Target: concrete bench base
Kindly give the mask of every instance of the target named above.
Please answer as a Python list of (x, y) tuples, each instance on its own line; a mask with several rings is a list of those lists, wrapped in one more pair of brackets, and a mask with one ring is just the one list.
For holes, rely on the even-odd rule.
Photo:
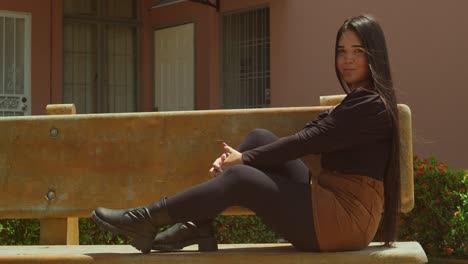
[(154, 252), (148, 255), (142, 254), (129, 245), (102, 245), (80, 246), (0, 246), (0, 263), (106, 263), (121, 264), (154, 263), (181, 263), (202, 264), (221, 263), (226, 264), (251, 263), (262, 264), (285, 263), (346, 263), (350, 264), (375, 263), (427, 263), (427, 258), (421, 246), (416, 242), (397, 242), (395, 248), (385, 248), (379, 247), (380, 243), (373, 243), (366, 250), (349, 252), (321, 253), (312, 253), (298, 252), (289, 244), (227, 244), (219, 245), (220, 250), (216, 252), (202, 253), (196, 251), (197, 246), (191, 246), (179, 252), (172, 252), (162, 253)]

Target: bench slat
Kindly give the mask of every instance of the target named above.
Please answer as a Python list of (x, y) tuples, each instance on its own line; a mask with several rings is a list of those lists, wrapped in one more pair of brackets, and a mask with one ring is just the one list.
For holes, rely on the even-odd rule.
[(39, 260), (43, 263), (106, 263), (120, 264), (137, 263), (181, 263), (202, 264), (221, 263), (225, 264), (252, 263), (260, 264), (289, 263), (320, 263), (324, 264), (343, 263), (357, 264), (376, 263), (397, 263), (404, 264), (427, 263), (427, 258), (418, 242), (397, 242), (395, 248), (384, 249), (373, 242), (369, 248), (360, 251), (327, 253), (312, 253), (298, 252), (289, 244), (229, 244), (219, 245), (220, 250), (216, 252), (202, 253), (195, 251), (198, 246), (191, 246), (180, 252), (153, 253), (148, 255), (142, 254), (129, 245), (95, 246), (0, 246), (0, 263), (35, 263)]

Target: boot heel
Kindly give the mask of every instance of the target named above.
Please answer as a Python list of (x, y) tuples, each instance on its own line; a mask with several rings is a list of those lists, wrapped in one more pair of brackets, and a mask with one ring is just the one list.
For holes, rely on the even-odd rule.
[(198, 244), (198, 248), (200, 252), (216, 251), (218, 250), (218, 246), (217, 242), (215, 238), (208, 238), (201, 240)]
[(129, 243), (138, 250), (140, 250), (143, 254), (147, 254), (150, 253), (153, 245), (153, 239), (149, 237), (140, 237), (136, 238), (132, 238), (134, 239)]

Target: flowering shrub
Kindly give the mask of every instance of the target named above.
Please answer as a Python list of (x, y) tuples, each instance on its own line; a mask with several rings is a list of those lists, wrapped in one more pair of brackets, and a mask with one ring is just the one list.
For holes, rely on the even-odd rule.
[(414, 159), (414, 184), (415, 206), (413, 210), (408, 214), (403, 214), (401, 218), (400, 235), (400, 240), (410, 240), (417, 241), (422, 245), (428, 256), (433, 257), (441, 257), (468, 258), (468, 171), (460, 170), (450, 170), (446, 164), (439, 162), (434, 158), (424, 159), (416, 156)]

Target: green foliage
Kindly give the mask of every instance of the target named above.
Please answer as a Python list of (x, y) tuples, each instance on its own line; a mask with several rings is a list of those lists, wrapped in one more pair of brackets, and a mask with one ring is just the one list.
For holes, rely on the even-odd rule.
[(446, 164), (437, 161), (435, 158), (423, 159), (416, 156), (414, 159), (414, 179), (415, 208), (408, 214), (402, 215), (401, 220), (400, 235), (402, 240), (414, 240), (420, 242), (429, 257), (445, 257), (468, 258), (468, 176), (468, 172), (463, 170), (450, 170)]
[(108, 231), (104, 231), (103, 229), (98, 227), (92, 220), (91, 218), (79, 218), (79, 239), (80, 245), (89, 245), (112, 244), (112, 245), (119, 244), (128, 244), (129, 240), (127, 237), (122, 236), (118, 236)]
[(219, 243), (231, 244), (232, 243), (275, 243), (279, 238), (277, 234), (275, 233), (268, 227), (256, 216), (220, 216), (216, 218), (214, 225), (216, 232), (216, 237)]
[[(261, 221), (257, 216), (219, 216), (214, 220), (215, 235), (219, 243), (274, 243), (280, 238), (265, 225)], [(11, 219), (9, 220), (0, 220), (0, 245), (39, 245), (40, 223), (38, 219)], [(128, 244), (129, 240), (127, 237), (114, 235), (113, 233), (100, 229), (90, 218), (79, 218), (79, 240), (81, 245), (118, 244)]]
[(35, 219), (0, 219), (0, 245), (35, 245), (39, 244), (39, 237), (40, 229), (39, 220)]

